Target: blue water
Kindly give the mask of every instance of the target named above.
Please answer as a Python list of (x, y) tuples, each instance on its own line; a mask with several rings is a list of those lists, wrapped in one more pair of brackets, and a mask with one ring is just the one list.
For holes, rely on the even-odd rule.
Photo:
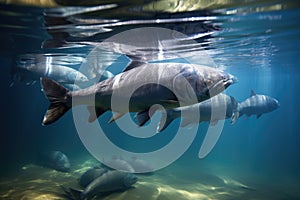
[[(267, 1), (244, 5), (240, 2), (200, 10), (180, 13), (173, 13), (157, 11), (148, 12), (140, 10), (141, 6), (132, 3), (133, 11), (122, 4), (114, 9), (67, 16), (53, 16), (51, 10), (40, 7), (27, 7), (23, 5), (0, 5), (0, 22), (1, 98), (2, 112), (0, 150), (1, 154), (0, 177), (0, 199), (33, 199), (45, 194), (48, 200), (64, 192), (55, 184), (67, 186), (78, 187), (76, 181), (84, 167), (90, 167), (98, 162), (84, 145), (74, 124), (72, 112), (68, 112), (54, 124), (47, 126), (41, 126), (44, 113), (49, 104), (41, 90), (39, 82), (28, 86), (25, 81), (13, 81), (13, 70), (17, 63), (18, 56), (28, 54), (32, 56), (49, 54), (78, 55), (77, 58), (85, 57), (93, 47), (91, 42), (100, 42), (118, 33), (135, 28), (152, 27), (163, 27), (180, 31), (189, 36), (194, 37), (196, 42), (202, 45), (217, 67), (237, 77), (239, 82), (226, 89), (226, 94), (232, 95), (237, 101), (241, 102), (248, 98), (251, 90), (277, 99), (280, 103), (280, 107), (274, 111), (264, 114), (259, 118), (242, 116), (233, 126), (226, 120), (219, 139), (210, 153), (203, 160), (197, 157), (209, 124), (201, 123), (192, 144), (182, 156), (173, 163), (149, 176), (140, 175), (138, 184), (126, 194), (118, 193), (106, 196), (105, 199), (284, 199), (300, 199), (299, 187), (300, 181), (300, 130), (298, 124), (299, 98), (300, 72), (298, 67), (300, 51), (299, 4), (292, 1)], [(118, 146), (133, 152), (149, 152), (163, 147), (169, 143), (176, 135), (180, 120), (176, 120), (163, 132), (148, 138), (135, 138), (126, 134), (115, 124), (107, 124), (112, 114), (108, 112), (101, 116), (99, 121), (108, 138)], [(59, 150), (69, 156), (73, 171), (67, 174), (37, 167), (33, 164), (39, 151)], [(121, 23), (115, 27), (111, 22), (104, 26), (112, 31), (96, 33), (89, 37), (85, 34), (95, 31), (92, 26), (106, 23), (79, 21), (88, 18), (97, 19), (119, 19)], [(117, 57), (109, 68), (115, 74), (119, 73), (129, 61), (126, 57)], [(182, 18), (201, 17), (210, 17), (206, 21), (186, 22)], [(158, 23), (145, 20), (162, 19), (177, 19), (169, 23)], [(196, 34), (213, 32), (201, 38)], [(73, 68), (78, 68), (81, 62), (75, 63), (73, 58)], [(86, 26), (83, 30), (78, 31), (79, 25)], [(32, 181), (37, 179), (49, 181), (45, 182)], [(72, 24), (74, 19), (78, 20), (76, 26)], [(185, 46), (187, 52), (193, 46)], [(142, 20), (136, 24), (133, 20)]]

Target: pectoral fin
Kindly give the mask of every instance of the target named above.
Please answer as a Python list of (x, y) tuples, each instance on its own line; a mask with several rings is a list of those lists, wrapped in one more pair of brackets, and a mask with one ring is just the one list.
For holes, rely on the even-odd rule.
[(232, 115), (230, 124), (232, 125), (236, 122), (239, 117), (239, 112), (234, 112)]
[(138, 126), (143, 126), (148, 120), (149, 122), (150, 117), (149, 114), (149, 110), (144, 110), (146, 111), (139, 112), (136, 114), (136, 118), (138, 123)]
[(122, 117), (125, 113), (115, 113), (115, 115), (114, 113), (112, 117), (109, 121), (109, 123), (111, 123), (118, 119)]
[(90, 123), (94, 121), (101, 115), (107, 111), (102, 109), (103, 108), (97, 107), (96, 108), (93, 106), (88, 106), (87, 108), (90, 113), (90, 115), (88, 121), (89, 123), (90, 121)]
[(161, 132), (168, 127), (171, 122), (178, 117), (175, 113), (177, 112), (173, 110), (168, 110), (164, 112), (162, 112), (162, 116), (159, 123), (157, 127), (157, 133)]
[(149, 109), (139, 112), (136, 114), (136, 118), (138, 122), (139, 127), (140, 126), (143, 126), (146, 122), (150, 120), (150, 119), (159, 108), (159, 106), (155, 106), (155, 105), (153, 106)]
[(256, 118), (258, 119), (259, 118), (263, 115), (262, 114), (258, 114)]

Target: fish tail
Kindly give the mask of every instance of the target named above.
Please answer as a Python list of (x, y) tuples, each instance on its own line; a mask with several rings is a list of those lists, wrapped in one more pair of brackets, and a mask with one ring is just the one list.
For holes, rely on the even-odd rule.
[(45, 95), (48, 99), (50, 101), (50, 105), (45, 115), (42, 123), (43, 125), (47, 125), (52, 123), (56, 121), (68, 111), (71, 107), (71, 97), (68, 93), (70, 91), (56, 82), (48, 78), (44, 77), (40, 79), (42, 89)]
[(170, 123), (178, 117), (176, 112), (178, 111), (171, 110), (167, 110), (164, 112), (162, 112), (162, 116), (158, 125), (157, 130), (158, 133), (161, 132), (168, 127)]

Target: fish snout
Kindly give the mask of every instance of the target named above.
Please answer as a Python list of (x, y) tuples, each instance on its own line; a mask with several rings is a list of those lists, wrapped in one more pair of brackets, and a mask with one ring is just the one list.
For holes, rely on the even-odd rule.
[(134, 175), (132, 178), (132, 184), (136, 183), (138, 181), (138, 177)]
[(226, 74), (222, 76), (223, 80), (223, 84), (225, 88), (225, 89), (229, 86), (233, 84), (238, 82), (238, 79), (234, 76), (231, 74)]
[(280, 106), (280, 104), (278, 100), (275, 100), (275, 102), (278, 109)]
[(134, 174), (130, 173), (127, 173), (124, 180), (124, 185), (128, 187), (129, 187), (134, 184), (138, 181), (138, 177)]
[(234, 84), (238, 82), (238, 78), (234, 76), (231, 74), (229, 74), (229, 78), (232, 82), (232, 84)]
[(210, 95), (211, 97), (220, 93), (223, 91), (232, 84), (237, 82), (237, 78), (234, 76), (228, 73), (221, 71), (217, 77), (216, 76), (214, 81), (210, 81), (209, 79), (209, 84), (206, 80), (207, 88), (208, 88), (207, 95)]

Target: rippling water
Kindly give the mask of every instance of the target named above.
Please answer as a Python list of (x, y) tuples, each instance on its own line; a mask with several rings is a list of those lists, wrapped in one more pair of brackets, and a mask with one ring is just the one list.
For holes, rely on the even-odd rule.
[[(0, 46), (2, 102), (4, 117), (1, 138), (2, 165), (0, 174), (9, 175), (5, 180), (1, 180), (0, 199), (60, 199), (58, 193), (62, 192), (58, 185), (67, 185), (76, 186), (75, 182), (81, 172), (90, 164), (86, 160), (91, 159), (79, 139), (69, 114), (59, 123), (50, 127), (40, 127), (42, 117), (48, 104), (40, 92), (39, 76), (51, 74), (54, 69), (65, 67), (80, 71), (90, 82), (77, 87), (87, 87), (102, 78), (110, 77), (122, 71), (130, 59), (136, 62), (186, 62), (220, 68), (237, 76), (240, 82), (226, 90), (239, 101), (246, 99), (252, 88), (258, 93), (276, 97), (280, 102), (280, 109), (257, 119), (241, 118), (233, 127), (226, 123), (220, 139), (209, 156), (201, 161), (197, 155), (203, 136), (202, 132), (207, 126), (201, 127), (194, 142), (183, 158), (173, 165), (151, 176), (142, 177), (134, 189), (125, 194), (115, 194), (104, 198), (127, 199), (234, 199), (299, 199), (300, 195), (297, 187), (300, 182), (299, 146), (300, 142), (297, 112), (300, 108), (298, 55), (300, 55), (300, 2), (291, 0), (283, 1), (268, 0), (260, 1), (221, 0), (215, 1), (181, 1), (177, 0), (143, 1), (65, 1), (61, 0), (51, 1), (0, 1)], [(52, 172), (29, 165), (35, 153), (43, 149), (61, 149), (69, 154), (74, 164), (74, 170), (69, 174), (61, 176), (56, 172)], [(174, 133), (170, 130), (150, 142), (153, 146), (161, 146), (172, 139)], [(139, 138), (133, 146), (129, 141), (129, 148), (148, 148)], [(121, 133), (109, 136), (117, 143), (127, 142), (127, 138), (119, 138)], [(72, 89), (80, 89), (73, 86), (62, 80), (64, 84)]]
[[(75, 59), (83, 59), (90, 49), (114, 35), (134, 28), (157, 27), (166, 28), (174, 31), (174, 35), (167, 39), (173, 40), (173, 44), (168, 43), (168, 49), (175, 45), (178, 50), (184, 49), (195, 52), (204, 47), (208, 53), (219, 66), (236, 66), (242, 61), (248, 60), (244, 65), (255, 66), (267, 66), (272, 55), (276, 54), (280, 47), (273, 42), (286, 37), (285, 43), (293, 42), (298, 36), (297, 20), (298, 14), (297, 10), (298, 4), (292, 1), (251, 1), (247, 3), (240, 1), (221, 1), (200, 3), (192, 1), (147, 1), (143, 3), (139, 1), (130, 3), (109, 1), (101, 5), (91, 1), (87, 4), (81, 3), (47, 1), (45, 3), (37, 1), (15, 1), (24, 6), (19, 6), (11, 4), (1, 6), (1, 39), (5, 43), (3, 51), (9, 51), (19, 55), (31, 53), (32, 58), (38, 52), (37, 59), (41, 58), (39, 54), (44, 54), (49, 57), (68, 52), (74, 53), (78, 55), (69, 58), (71, 63)], [(198, 45), (177, 44), (176, 31), (186, 35), (186, 40), (195, 40)], [(113, 47), (112, 51), (119, 53), (129, 53), (128, 48), (118, 49)], [(159, 54), (159, 49), (154, 49), (152, 53)], [(26, 6), (28, 5), (43, 6), (44, 8)], [(148, 55), (147, 60), (154, 59)], [(65, 56), (60, 59), (66, 60)], [(146, 43), (145, 48), (149, 48)]]

